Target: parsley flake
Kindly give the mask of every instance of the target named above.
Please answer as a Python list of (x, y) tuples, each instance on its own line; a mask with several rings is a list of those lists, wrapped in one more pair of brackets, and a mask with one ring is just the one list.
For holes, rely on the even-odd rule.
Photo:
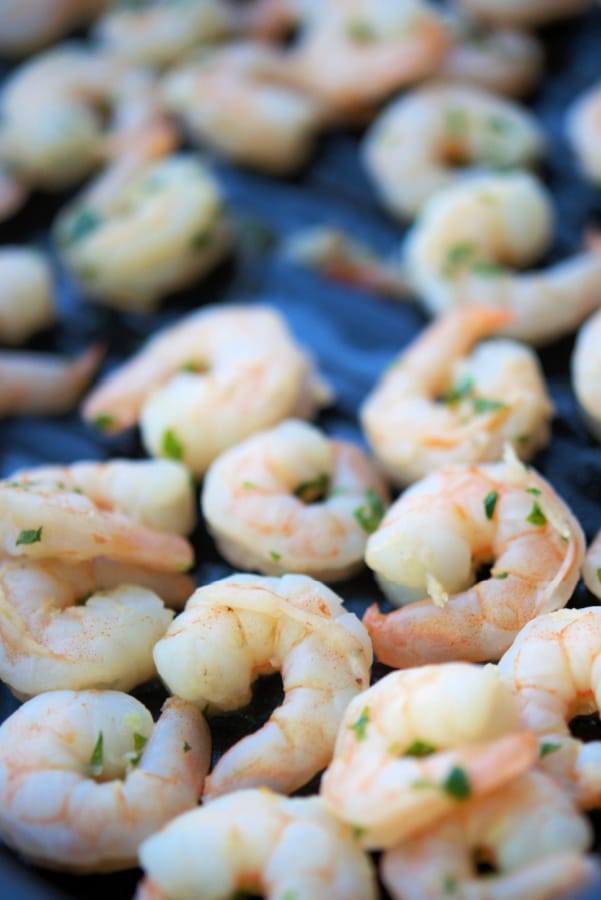
[(404, 751), (403, 756), (416, 757), (420, 758), (428, 756), (436, 752), (436, 747), (429, 743), (421, 740), (416, 740)]
[(500, 579), (505, 579), (509, 576), (509, 572), (505, 571), (497, 574), (494, 577), (497, 579), (502, 580)]
[(360, 715), (356, 721), (352, 725), (348, 726), (355, 734), (357, 740), (362, 741), (367, 738), (367, 726), (369, 722), (369, 707), (365, 706)]
[(212, 235), (210, 231), (205, 231), (196, 235), (191, 239), (190, 246), (193, 251), (199, 252), (205, 250), (210, 244), (212, 240)]
[(90, 234), (99, 227), (102, 222), (102, 218), (98, 212), (91, 208), (83, 208), (77, 212), (73, 213), (65, 222), (59, 233), (59, 243), (64, 246), (68, 246), (77, 242)]
[(270, 554), (271, 558), (275, 561), (277, 561), (281, 560), (282, 556), (281, 554), (276, 551), (272, 550), (270, 550)]
[(354, 20), (349, 22), (348, 22), (346, 31), (349, 38), (355, 42), (360, 43), (366, 43), (371, 42), (376, 39), (376, 34), (373, 28), (368, 22), (361, 20)]
[(497, 502), (499, 496), (497, 491), (490, 491), (484, 499), (484, 508), (487, 519), (492, 520), (496, 506)]
[(544, 742), (540, 744), (539, 751), (539, 758), (543, 759), (547, 756), (561, 749), (561, 743)]
[(37, 529), (27, 529), (20, 532), (15, 545), (30, 545), (41, 541), (42, 533), (42, 525)]
[(541, 494), (541, 490), (535, 487), (528, 487), (527, 489), (526, 487), (526, 492), (536, 496), (540, 496)]
[(184, 753), (186, 753), (190, 752), (192, 748), (191, 747), (187, 741), (185, 741), (182, 748)]
[(442, 885), (442, 889), (444, 893), (448, 894), (456, 892), (458, 885), (458, 881), (454, 876), (450, 875), (446, 875), (443, 880)]
[(474, 412), (477, 414), (506, 409), (508, 405), (500, 401), (491, 400), (483, 398), (475, 397), (472, 400)]
[(243, 481), (242, 483), (242, 487), (246, 489), (256, 489), (257, 485), (253, 482), (249, 481)]
[(89, 775), (94, 778), (102, 774), (103, 768), (103, 732), (100, 731), (89, 762), (87, 769)]
[(454, 405), (469, 397), (475, 389), (475, 381), (470, 376), (465, 376), (459, 381), (457, 385), (451, 388), (443, 398), (443, 402), (449, 405)]
[(601, 581), (601, 568), (598, 568), (597, 571), (597, 578), (600, 583)]
[(329, 487), (330, 479), (327, 474), (323, 473), (315, 479), (304, 482), (297, 486), (293, 492), (294, 495), (305, 503), (312, 503), (322, 499), (327, 495)]
[(470, 243), (460, 243), (451, 247), (448, 251), (447, 256), (442, 269), (442, 274), (444, 277), (451, 278), (459, 274), (462, 269), (469, 265), (473, 264), (476, 248), (474, 244)]
[(116, 419), (111, 414), (105, 413), (101, 413), (93, 419), (92, 425), (100, 432), (105, 432), (113, 428), (116, 423)]
[(363, 826), (359, 825), (352, 825), (352, 834), (355, 839), (359, 839), (365, 834), (367, 829)]
[(162, 452), (165, 457), (178, 461), (183, 460), (184, 448), (183, 446), (172, 429), (168, 429), (163, 433), (162, 446)]
[(376, 531), (384, 516), (384, 505), (381, 499), (373, 489), (369, 488), (366, 493), (366, 503), (353, 511), (353, 516), (362, 528), (367, 534), (371, 534)]
[(547, 521), (546, 517), (543, 512), (536, 500), (533, 504), (532, 509), (530, 513), (527, 517), (527, 521), (534, 525), (539, 526), (544, 526)]
[(442, 786), (445, 792), (450, 796), (459, 801), (467, 800), (471, 794), (471, 787), (468, 776), (464, 769), (458, 766), (454, 766), (450, 771)]

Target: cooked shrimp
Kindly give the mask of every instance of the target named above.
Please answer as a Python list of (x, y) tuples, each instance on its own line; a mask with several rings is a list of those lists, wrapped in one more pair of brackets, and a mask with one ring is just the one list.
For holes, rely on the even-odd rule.
[(463, 180), (467, 169), (456, 170), (457, 165), (488, 169), (521, 168), (534, 165), (543, 154), (544, 138), (536, 118), (515, 103), (473, 86), (435, 84), (422, 87), (394, 101), (377, 119), (368, 132), (363, 143), (363, 159), (383, 204), (394, 214), (402, 218), (411, 218), (418, 214), (428, 199), (439, 191)]
[(0, 223), (11, 217), (23, 206), (28, 198), (29, 192), (24, 183), (17, 179), (10, 171), (10, 167), (5, 164), (0, 155)]
[(599, 531), (587, 550), (582, 572), (583, 578), (588, 589), (597, 597), (601, 599), (601, 531)]
[(574, 717), (599, 711), (601, 699), (601, 685), (599, 663), (601, 652), (601, 607), (591, 607), (583, 609), (566, 609), (551, 613), (531, 622), (521, 632), (499, 663), (499, 676), (514, 690), (519, 702), (522, 720), (527, 727), (541, 736), (542, 765), (574, 791), (579, 804), (586, 808), (599, 807), (601, 794), (601, 741), (583, 743), (572, 736), (568, 724)]
[(329, 763), (339, 722), (347, 703), (368, 685), (372, 654), (368, 636), (355, 615), (345, 610), (339, 597), (322, 584), (304, 576), (287, 575), (279, 579), (248, 575), (235, 575), (198, 589), (155, 647), (154, 656), (158, 672), (172, 692), (201, 706), (208, 714), (242, 708), (251, 700), (251, 684), (258, 676), (281, 670), (285, 699), (262, 728), (235, 744), (219, 761), (206, 782), (205, 796), (211, 798), (238, 788), (264, 786), (287, 793), (298, 789)]
[(566, 124), (567, 128), (567, 134), (575, 152), (582, 170), (589, 179), (598, 184), (601, 179), (601, 84), (596, 84), (576, 100), (568, 111)]
[(198, 158), (190, 154), (176, 154), (155, 162), (149, 162), (144, 158), (131, 162), (127, 155), (61, 213), (55, 227), (55, 235), (64, 261), (89, 297), (116, 308), (142, 312), (152, 310), (164, 295), (190, 284), (213, 268), (230, 249), (230, 238), (222, 207), (218, 185)]
[[(119, 136), (123, 142), (127, 136), (131, 141), (155, 130), (162, 121), (158, 105), (154, 100), (152, 80), (146, 73), (130, 71), (111, 58), (81, 45), (71, 43), (46, 51), (16, 69), (6, 81), (0, 98), (2, 155), (14, 175), (29, 184), (52, 190), (59, 190), (76, 184), (102, 163), (110, 149), (109, 138)], [(106, 105), (115, 112), (106, 128)]]
[(261, 895), (266, 898), (309, 898), (323, 900), (376, 900), (377, 888), (371, 863), (353, 838), (351, 830), (331, 816), (319, 797), (289, 799), (263, 789), (238, 791), (178, 817), (160, 832), (145, 841), (140, 849), (140, 861), (148, 876), (136, 895), (139, 900), (149, 896), (158, 898), (201, 897), (205, 900), (223, 900), (248, 893)]
[(144, 444), (152, 455), (167, 455), (181, 459), (199, 477), (216, 456), (253, 433), (294, 415), (310, 418), (331, 399), (330, 390), (317, 375), (310, 358), (298, 347), (277, 311), (266, 306), (230, 307), (205, 307), (155, 335), (135, 357), (109, 376), (85, 401), (83, 415), (109, 433), (125, 429), (140, 420)]
[(573, 390), (586, 418), (587, 424), (595, 436), (601, 441), (601, 310), (593, 315), (580, 329), (575, 344), (571, 362)]
[(184, 65), (168, 74), (163, 84), (163, 94), (167, 108), (182, 118), (195, 140), (208, 144), (224, 155), (240, 163), (276, 174), (293, 172), (308, 158), (321, 122), (320, 108), (316, 101), (296, 90), (279, 85), (263, 74), (271, 52), (257, 44), (246, 43), (228, 46)]
[(0, 340), (6, 343), (17, 344), (27, 340), (34, 333), (51, 325), (56, 317), (52, 293), (52, 277), (49, 265), (43, 254), (30, 248), (14, 246), (5, 246), (0, 249)]
[(515, 275), (508, 269), (533, 263), (548, 248), (553, 226), (553, 216), (550, 198), (543, 185), (527, 173), (474, 176), (437, 194), (427, 204), (404, 244), (408, 279), (423, 305), (434, 315), (461, 304), (499, 307), (514, 312), (515, 318), (504, 334), (537, 345), (545, 344), (574, 330), (593, 311), (601, 306), (601, 252), (593, 250), (582, 253), (540, 272)]
[(0, 56), (14, 58), (24, 56), (53, 42), (69, 31), (87, 23), (106, 7), (108, 0), (0, 0), (0, 21), (2, 25), (0, 32)]
[(538, 758), (536, 737), (520, 729), (516, 703), (510, 690), (499, 679), (494, 666), (478, 667), (461, 662), (392, 673), (349, 702), (340, 725), (333, 760), (322, 779), (321, 794), (336, 816), (354, 827), (363, 846), (370, 849), (391, 848), (457, 808), (458, 803), (497, 789), (530, 768)]
[(464, 356), (476, 342), (512, 320), (509, 313), (484, 307), (459, 307), (431, 325), (388, 367), (381, 381), (368, 396), (361, 409), (361, 419), (369, 442), (388, 475), (397, 484), (404, 485), (415, 481), (445, 464), (492, 461), (501, 459), (506, 441), (512, 442), (518, 454), (526, 460), (549, 441), (552, 409), (539, 362), (530, 348), (508, 340), (492, 340), (478, 346), (469, 357)]
[[(99, 474), (97, 488), (85, 483), (85, 490), (75, 483), (51, 478), (41, 468), (38, 484), (35, 470), (16, 475), (13, 479), (0, 482), (0, 549), (14, 557), (24, 556), (32, 560), (59, 559), (64, 562), (75, 562), (105, 557), (116, 562), (145, 567), (153, 571), (169, 573), (186, 571), (194, 561), (191, 545), (180, 535), (146, 524), (145, 503), (141, 496), (135, 496), (135, 490), (150, 496), (148, 507), (150, 521), (160, 522), (163, 515), (171, 517), (169, 510), (162, 511), (160, 501), (155, 512), (152, 492), (155, 485), (163, 502), (166, 494), (161, 490), (162, 467), (139, 468), (144, 463), (123, 461), (117, 465), (122, 468), (123, 477), (103, 476), (103, 464), (98, 464)], [(130, 485), (126, 484), (128, 467), (131, 478)], [(111, 462), (106, 465), (110, 472)]]
[[(584, 538), (579, 525), (566, 505), (539, 474), (521, 464), (513, 454), (504, 462), (475, 466), (444, 467), (412, 486), (389, 510), (377, 531), (367, 541), (366, 560), (387, 596), (394, 605), (422, 598), (388, 615), (381, 615), (375, 605), (367, 610), (364, 620), (379, 660), (396, 667), (457, 659), (480, 661), (500, 659), (522, 627), (534, 617), (566, 605), (578, 580), (584, 554)], [(479, 580), (477, 570), (490, 564), (490, 574)]]
[(301, 573), (328, 581), (349, 577), (363, 568), (363, 557), (368, 534), (377, 527), (388, 501), (388, 493), (380, 474), (360, 448), (346, 442), (330, 440), (315, 427), (296, 420), (288, 420), (268, 431), (262, 432), (233, 447), (215, 460), (206, 474), (202, 496), (203, 515), (222, 555), (236, 568), (257, 570), (266, 574)]
[(203, 717), (193, 705), (175, 698), (167, 701), (155, 726), (148, 710), (130, 695), (112, 691), (49, 691), (28, 701), (0, 725), (0, 835), (6, 843), (40, 866), (79, 872), (102, 872), (134, 867), (139, 844), (175, 816), (196, 805), (210, 761), (210, 735)]
[(534, 28), (559, 19), (575, 16), (583, 12), (591, 6), (591, 0), (524, 0), (477, 0), (458, 0), (459, 6), (475, 18), (496, 25), (503, 25), (522, 28)]
[[(437, 900), (446, 895), (477, 900), (550, 900), (570, 896), (601, 874), (598, 860), (582, 854), (591, 846), (593, 836), (590, 824), (574, 807), (568, 795), (541, 772), (533, 771), (524, 775), (491, 794), (476, 800), (447, 817), (433, 831), (417, 836), (386, 852), (381, 861), (381, 874), (385, 885), (394, 900)], [(478, 875), (477, 862), (492, 864), (495, 874)]]
[(4, 559), (0, 564), (0, 678), (21, 698), (57, 689), (109, 688), (126, 691), (156, 675), (152, 654), (153, 645), (165, 632), (174, 615), (154, 592), (134, 584), (123, 584), (111, 590), (98, 590), (93, 563), (68, 564), (52, 561), (36, 563), (21, 559)]
[(0, 416), (27, 415), (62, 415), (74, 407), (99, 366), (104, 351), (98, 344), (89, 348), (73, 360), (50, 354), (19, 351), (0, 351)]

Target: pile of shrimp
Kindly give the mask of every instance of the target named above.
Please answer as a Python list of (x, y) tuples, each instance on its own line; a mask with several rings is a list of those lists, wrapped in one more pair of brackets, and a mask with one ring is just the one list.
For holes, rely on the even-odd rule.
[[(581, 741), (571, 720), (600, 712), (601, 689), (601, 531), (585, 534), (545, 459), (558, 399), (536, 349), (574, 335), (571, 374), (583, 434), (601, 437), (601, 238), (593, 230), (576, 236), (580, 251), (533, 272), (555, 240), (557, 213), (542, 173), (551, 138), (528, 100), (546, 69), (540, 26), (586, 16), (593, 0), (361, 0), (137, 1), (0, 0), (0, 56), (12, 62), (0, 89), (0, 223), (36, 211), (36, 191), (51, 194), (52, 222), (45, 243), (0, 246), (0, 345), (0, 417), (72, 416), (99, 458), (53, 461), (51, 446), (37, 453), (47, 464), (18, 469), (8, 461), (0, 479), (0, 678), (17, 707), (0, 725), (0, 841), (37, 866), (83, 875), (143, 868), (136, 900), (223, 900), (247, 894), (282, 900), (377, 900), (383, 888), (395, 900), (466, 898), (560, 900), (601, 878), (589, 812), (601, 808), (601, 741)], [(358, 157), (374, 199), (397, 231), (397, 250), (388, 258), (322, 222), (286, 238), (280, 256), (390, 301), (417, 301), (430, 319), (358, 398), (364, 372), (349, 368), (338, 401), (326, 377), (337, 361), (311, 355), (313, 319), (289, 296), (240, 295), (219, 303), (217, 285), (256, 252), (235, 213), (239, 183), (221, 175), (234, 167), (256, 170), (255, 183), (297, 178), (320, 152), (322, 135), (360, 130)], [(601, 84), (593, 83), (564, 110), (565, 136), (583, 182), (601, 177)], [(71, 348), (72, 316), (61, 301), (65, 282), (85, 325), (86, 347), (72, 359), (40, 348)], [(330, 424), (350, 406), (361, 431), (359, 442)], [(254, 711), (272, 690), (263, 679), (276, 677), (283, 688), (269, 715)], [(162, 697), (159, 713), (138, 698)], [(321, 318), (339, 328), (331, 308)]]

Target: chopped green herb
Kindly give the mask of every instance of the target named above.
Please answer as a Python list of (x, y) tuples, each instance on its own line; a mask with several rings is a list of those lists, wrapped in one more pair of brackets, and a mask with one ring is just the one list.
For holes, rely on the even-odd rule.
[(533, 505), (532, 509), (530, 513), (527, 517), (527, 521), (534, 525), (539, 526), (543, 526), (547, 521), (546, 517), (542, 511), (538, 503), (535, 501)]
[(357, 740), (362, 741), (367, 738), (367, 726), (369, 722), (369, 709), (367, 706), (363, 708), (359, 717), (353, 724), (349, 726), (350, 730), (354, 731)]
[(443, 783), (443, 788), (447, 794), (457, 800), (463, 801), (469, 798), (471, 794), (471, 786), (467, 774), (464, 769), (458, 766), (454, 766)]
[(198, 372), (198, 367), (196, 363), (191, 361), (185, 363), (181, 366), (179, 371), (183, 373), (194, 373)]
[(449, 405), (454, 405), (469, 397), (472, 393), (475, 387), (475, 381), (469, 376), (465, 376), (459, 381), (457, 385), (451, 388), (443, 398), (443, 402)]
[(404, 751), (403, 756), (416, 757), (425, 757), (430, 755), (436, 751), (436, 748), (431, 744), (427, 742), (419, 740), (416, 740)]
[(99, 227), (102, 222), (102, 218), (96, 210), (89, 208), (83, 208), (77, 212), (73, 213), (65, 222), (59, 233), (59, 242), (64, 246), (68, 246), (79, 241), (90, 234)]
[(327, 474), (323, 473), (315, 479), (308, 481), (302, 483), (293, 491), (294, 495), (306, 503), (312, 503), (322, 499), (327, 494), (329, 487), (330, 479)]
[(173, 430), (168, 429), (163, 433), (162, 446), (162, 452), (165, 457), (178, 461), (182, 460), (184, 453), (184, 448)]
[(455, 245), (449, 249), (442, 271), (443, 276), (448, 278), (456, 275), (465, 267), (473, 263), (476, 250), (475, 244), (467, 243), (461, 243)]
[(243, 481), (242, 483), (242, 487), (246, 489), (256, 489), (257, 485), (255, 483), (248, 481)]
[(143, 752), (148, 740), (145, 736), (135, 731), (133, 735), (134, 752), (129, 755), (129, 761), (131, 766), (137, 766), (141, 759)]
[(356, 42), (362, 43), (373, 41), (376, 37), (376, 33), (373, 28), (368, 22), (361, 20), (352, 20), (347, 25), (347, 34), (349, 38)]
[(456, 892), (458, 885), (458, 881), (454, 876), (450, 875), (446, 875), (443, 880), (442, 885), (442, 889), (444, 893), (448, 894)]
[(493, 115), (487, 118), (485, 122), (485, 127), (497, 133), (503, 133), (511, 129), (511, 124), (509, 120), (501, 116)]
[(542, 492), (541, 491), (541, 490), (535, 487), (528, 487), (527, 489), (526, 487), (526, 492), (536, 496), (540, 496)]
[(282, 558), (281, 554), (273, 550), (270, 550), (270, 555), (271, 557), (274, 561), (278, 561)]
[(438, 789), (439, 786), (433, 781), (429, 779), (421, 778), (411, 783), (411, 789)]
[(505, 579), (509, 576), (509, 572), (505, 571), (497, 574), (494, 577), (497, 579), (502, 580), (500, 579)]
[(281, 900), (298, 900), (298, 896), (297, 892), (290, 890), (286, 890), (281, 896)]
[(445, 119), (446, 130), (456, 135), (465, 133), (469, 124), (469, 120), (465, 110), (459, 107), (451, 107), (447, 112)]
[(367, 534), (371, 534), (376, 531), (384, 516), (384, 505), (381, 499), (373, 489), (369, 488), (366, 493), (366, 503), (353, 511), (353, 516), (362, 528)]
[(97, 267), (89, 264), (85, 264), (77, 267), (76, 271), (76, 275), (79, 279), (81, 281), (89, 283), (94, 281), (97, 277), (98, 271)]
[(472, 264), (471, 269), (473, 273), (479, 275), (487, 277), (492, 277), (499, 276), (507, 272), (507, 268), (493, 261), (477, 260)]
[(103, 733), (100, 731), (87, 768), (88, 774), (92, 777), (97, 777), (103, 772)]
[(30, 545), (41, 541), (42, 533), (42, 525), (37, 529), (22, 530), (19, 535), (16, 541), (16, 545)]
[(186, 753), (190, 752), (192, 748), (191, 747), (187, 741), (185, 741), (183, 745), (183, 752)]
[(597, 571), (597, 578), (600, 583), (601, 581), (601, 568), (598, 568)]
[(480, 414), (491, 411), (495, 411), (507, 408), (507, 404), (499, 401), (489, 400), (484, 398), (474, 397), (472, 400), (474, 412)]
[(210, 244), (212, 240), (212, 235), (210, 231), (206, 231), (200, 233), (193, 237), (190, 243), (191, 249), (195, 251), (202, 251), (206, 249)]
[(359, 825), (352, 825), (352, 833), (354, 838), (357, 839), (361, 838), (366, 832), (366, 827)]
[(79, 606), (85, 606), (89, 598), (93, 595), (93, 591), (89, 591), (79, 599), (77, 600), (76, 605)]
[(484, 508), (487, 519), (492, 520), (496, 506), (497, 502), (499, 496), (497, 491), (490, 491), (484, 499)]
[(106, 413), (102, 413), (95, 417), (92, 423), (97, 430), (102, 432), (107, 431), (113, 427), (116, 423), (115, 418), (110, 414)]
[(529, 439), (529, 435), (525, 434), (516, 437), (515, 440), (520, 446), (523, 446), (528, 443)]
[(539, 748), (539, 756), (541, 759), (561, 749), (561, 743), (543, 742)]

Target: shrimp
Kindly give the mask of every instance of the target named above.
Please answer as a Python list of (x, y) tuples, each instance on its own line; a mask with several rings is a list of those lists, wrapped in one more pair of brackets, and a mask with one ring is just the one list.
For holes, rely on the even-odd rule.
[(28, 198), (29, 191), (23, 183), (13, 176), (8, 165), (5, 164), (0, 155), (0, 222), (2, 222), (15, 214), (25, 203)]
[(571, 362), (572, 378), (572, 386), (577, 399), (584, 413), (587, 424), (597, 439), (601, 441), (601, 310), (599, 310), (582, 326), (578, 334), (574, 348)]
[(31, 562), (21, 559), (4, 559), (0, 564), (0, 678), (21, 698), (56, 689), (110, 688), (127, 691), (156, 675), (152, 654), (153, 646), (164, 634), (173, 617), (156, 593), (134, 584), (124, 584), (110, 590), (98, 590), (93, 562), (70, 564), (54, 561)]
[[(390, 601), (396, 605), (422, 597), (405, 608), (382, 616), (374, 604), (363, 617), (379, 660), (395, 667), (458, 659), (474, 661), (498, 660), (526, 624), (535, 617), (566, 605), (578, 581), (584, 553), (584, 535), (572, 512), (538, 473), (523, 466), (512, 453), (502, 462), (476, 466), (444, 467), (411, 486), (390, 508), (377, 531), (367, 540), (366, 559)], [(477, 570), (490, 564), (490, 573), (479, 580)]]
[(5, 246), (0, 249), (0, 340), (6, 343), (17, 344), (26, 340), (37, 331), (46, 328), (54, 322), (55, 310), (52, 292), (52, 276), (48, 262), (43, 254), (30, 248), (14, 246)]
[(511, 321), (511, 315), (503, 311), (482, 307), (458, 307), (430, 326), (389, 366), (380, 382), (367, 397), (361, 409), (361, 420), (370, 444), (389, 477), (400, 486), (413, 482), (444, 464), (492, 461), (501, 459), (505, 442), (512, 442), (521, 458), (528, 459), (549, 441), (552, 410), (540, 365), (531, 348), (506, 340), (495, 340), (479, 345), (469, 357), (463, 356), (477, 341)]
[(568, 110), (566, 124), (567, 134), (583, 172), (591, 181), (598, 184), (601, 179), (601, 153), (600, 146), (601, 124), (601, 84), (596, 84), (576, 100)]
[(230, 250), (230, 235), (223, 211), (219, 187), (200, 160), (192, 154), (176, 154), (154, 162), (126, 155), (61, 212), (55, 225), (54, 233), (64, 262), (88, 297), (118, 309), (148, 312), (167, 294), (192, 283), (217, 265)]
[[(6, 81), (0, 98), (2, 157), (10, 166), (12, 174), (27, 184), (50, 190), (60, 190), (77, 184), (103, 162), (110, 150), (110, 140), (119, 137), (133, 142), (157, 129), (163, 120), (153, 93), (153, 82), (147, 73), (131, 71), (108, 56), (75, 43), (69, 43), (44, 52), (17, 68)], [(114, 110), (106, 128), (106, 105)]]
[(29, 415), (62, 415), (70, 411), (76, 404), (98, 367), (104, 352), (100, 345), (93, 345), (74, 359), (70, 359), (50, 354), (20, 351), (0, 351), (0, 416)]
[(591, 5), (591, 0), (525, 0), (468, 0), (458, 0), (459, 7), (476, 19), (481, 19), (489, 24), (522, 28), (534, 28), (558, 20), (574, 16), (586, 11)]
[(196, 141), (208, 144), (234, 161), (275, 174), (286, 174), (298, 169), (309, 156), (321, 122), (321, 110), (316, 101), (296, 90), (279, 85), (264, 74), (270, 51), (260, 45), (247, 43), (228, 46), (184, 65), (168, 74), (163, 83), (163, 94), (167, 108), (182, 118)]
[(376, 900), (378, 895), (372, 864), (353, 838), (351, 830), (331, 816), (319, 797), (288, 799), (265, 789), (237, 791), (180, 816), (142, 844), (138, 856), (148, 876), (138, 890), (137, 900), (152, 897), (162, 900), (172, 897), (201, 897), (205, 900), (223, 900), (249, 892), (269, 898), (311, 898), (323, 900)]
[(582, 609), (566, 609), (551, 613), (531, 622), (521, 632), (499, 663), (499, 673), (505, 683), (514, 690), (519, 702), (522, 722), (541, 737), (542, 765), (574, 793), (579, 805), (585, 808), (599, 808), (601, 792), (601, 741), (583, 743), (571, 735), (568, 722), (575, 717), (598, 711), (601, 700), (601, 682), (599, 676), (599, 659), (601, 652), (601, 610), (598, 606)]
[(539, 181), (525, 173), (474, 176), (440, 192), (427, 203), (420, 218), (409, 233), (404, 246), (406, 273), (412, 287), (428, 311), (436, 315), (458, 305), (487, 305), (513, 311), (515, 320), (504, 332), (508, 336), (537, 345), (546, 344), (574, 330), (593, 311), (601, 306), (601, 252), (593, 250), (581, 253), (540, 273), (514, 274), (507, 267), (527, 265), (542, 255), (549, 243), (554, 222), (550, 197)]
[[(571, 896), (601, 874), (599, 863), (594, 857), (582, 855), (591, 846), (593, 836), (590, 824), (574, 807), (568, 795), (543, 773), (532, 770), (502, 788), (459, 809), (426, 834), (416, 836), (384, 854), (380, 868), (383, 881), (393, 900), (437, 900), (446, 895), (477, 900), (542, 900)], [(493, 864), (495, 875), (478, 876), (477, 862)]]
[(601, 531), (599, 531), (589, 547), (587, 552), (582, 571), (583, 579), (588, 589), (597, 597), (601, 599)]
[(53, 42), (69, 31), (87, 23), (107, 6), (107, 0), (0, 0), (0, 19), (2, 26), (0, 33), (0, 57), (16, 58), (27, 55)]
[(287, 575), (279, 579), (248, 575), (234, 575), (198, 589), (154, 649), (156, 668), (170, 691), (199, 705), (210, 714), (242, 708), (251, 700), (251, 683), (259, 676), (281, 670), (285, 699), (262, 728), (235, 744), (219, 761), (206, 782), (204, 796), (210, 799), (238, 788), (264, 786), (289, 794), (306, 783), (330, 761), (339, 722), (347, 703), (368, 685), (372, 654), (368, 636), (355, 615), (345, 610), (339, 597), (319, 582), (304, 576)]
[(266, 306), (234, 307), (204, 307), (154, 336), (136, 356), (111, 375), (90, 394), (83, 406), (83, 416), (109, 433), (117, 432), (140, 421), (144, 445), (151, 454), (180, 458), (198, 477), (220, 453), (253, 433), (294, 415), (310, 418), (332, 398), (329, 388), (317, 375), (310, 357), (298, 348), (278, 311)]
[(77, 872), (107, 872), (135, 866), (139, 844), (175, 816), (196, 806), (210, 761), (210, 735), (205, 720), (193, 705), (174, 698), (167, 701), (155, 726), (148, 710), (132, 696), (114, 691), (49, 691), (28, 701), (0, 725), (0, 835), (5, 842), (39, 866)]
[(466, 85), (433, 84), (424, 86), (396, 100), (385, 109), (368, 131), (362, 146), (363, 160), (382, 203), (397, 217), (414, 218), (434, 194), (463, 180), (470, 169), (455, 169), (457, 165), (492, 169), (532, 167), (543, 154), (544, 137), (536, 119), (514, 102), (500, 98), (480, 88)]
[[(96, 464), (97, 486), (83, 475), (82, 486), (70, 480), (68, 471), (58, 480), (56, 470), (51, 478), (44, 469), (39, 470), (39, 484), (36, 478), (36, 469), (17, 475), (12, 479), (0, 482), (0, 550), (10, 556), (37, 560), (58, 559), (64, 562), (76, 562), (104, 557), (115, 562), (144, 567), (152, 571), (175, 573), (187, 570), (193, 562), (193, 549), (181, 535), (155, 527), (165, 514), (169, 521), (173, 513), (168, 508), (163, 511), (161, 505), (170, 501), (160, 483), (165, 470), (162, 464), (121, 461), (116, 465), (121, 476), (112, 477), (114, 463)], [(142, 491), (149, 500), (150, 517), (147, 517)], [(152, 492), (156, 485), (159, 499), (156, 508)], [(87, 471), (85, 465), (77, 474)]]
[(456, 809), (459, 803), (497, 789), (532, 767), (537, 757), (536, 737), (520, 729), (516, 702), (510, 690), (500, 680), (494, 666), (479, 667), (464, 663), (422, 667), (389, 674), (349, 702), (340, 725), (333, 760), (322, 778), (320, 792), (333, 814), (353, 826), (361, 844), (368, 849), (390, 849)]
[(301, 573), (328, 581), (349, 577), (363, 568), (363, 557), (368, 534), (377, 527), (388, 501), (388, 492), (379, 473), (360, 449), (346, 442), (330, 440), (315, 427), (296, 420), (288, 420), (270, 430), (254, 435), (217, 458), (206, 474), (201, 501), (204, 518), (222, 556), (236, 568), (256, 570), (268, 574)]

